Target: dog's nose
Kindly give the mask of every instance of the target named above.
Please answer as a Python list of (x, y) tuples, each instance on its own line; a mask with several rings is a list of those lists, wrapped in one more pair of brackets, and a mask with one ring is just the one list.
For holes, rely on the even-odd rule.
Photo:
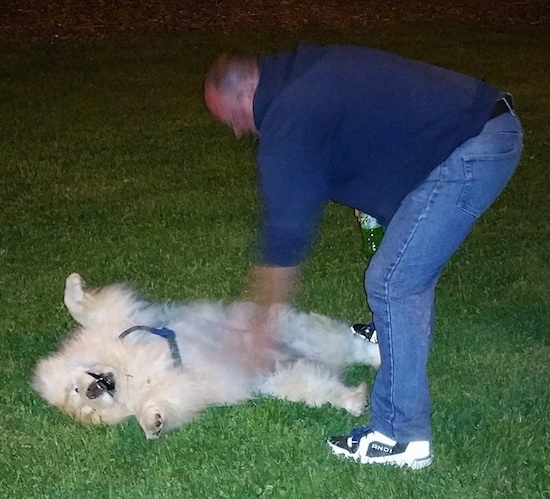
[(115, 389), (115, 381), (113, 373), (102, 373), (98, 374), (91, 372), (87, 373), (95, 379), (89, 386), (86, 391), (86, 396), (91, 399), (94, 399), (106, 392), (112, 395)]
[(89, 386), (86, 391), (86, 396), (90, 399), (95, 399), (101, 395), (105, 390), (105, 389), (101, 387), (97, 381), (96, 382), (92, 382)]

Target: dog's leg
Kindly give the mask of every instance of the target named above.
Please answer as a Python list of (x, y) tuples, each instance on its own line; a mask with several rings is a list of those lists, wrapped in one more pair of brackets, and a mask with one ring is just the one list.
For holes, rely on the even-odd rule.
[(139, 423), (148, 439), (156, 439), (162, 434), (180, 428), (191, 421), (201, 413), (212, 401), (206, 399), (203, 385), (199, 383), (188, 373), (175, 373), (156, 385), (151, 386), (141, 399), (136, 415)]
[(266, 380), (260, 391), (263, 394), (298, 402), (303, 402), (313, 406), (320, 406), (327, 403), (346, 410), (353, 415), (359, 416), (368, 404), (367, 386), (364, 382), (355, 387), (348, 387), (336, 376), (318, 364), (313, 363), (303, 360), (297, 362), (278, 370)]
[(155, 439), (159, 437), (163, 431), (164, 420), (163, 415), (164, 410), (160, 406), (160, 404), (149, 404), (142, 408), (137, 416), (138, 421), (145, 434), (147, 439)]
[(140, 409), (137, 415), (138, 421), (145, 434), (147, 439), (157, 439), (163, 434), (180, 428), (191, 421), (200, 414), (200, 412), (206, 408), (206, 404), (200, 407), (187, 408), (180, 405), (181, 400), (174, 404), (175, 400), (156, 400), (152, 399), (147, 401)]
[(369, 365), (378, 371), (381, 361), (379, 346), (377, 343), (373, 343), (352, 333), (348, 333), (347, 341), (350, 343), (351, 358), (353, 359), (350, 363), (355, 363)]
[(281, 319), (281, 340), (286, 346), (312, 361), (324, 364), (337, 372), (356, 363), (368, 365), (378, 369), (380, 362), (380, 357), (378, 344), (372, 343), (352, 333), (347, 323), (318, 314), (290, 310)]

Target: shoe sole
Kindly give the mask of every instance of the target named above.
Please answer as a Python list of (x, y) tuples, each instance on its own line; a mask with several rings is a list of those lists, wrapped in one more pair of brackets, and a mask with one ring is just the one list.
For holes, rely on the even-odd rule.
[(327, 441), (332, 451), (336, 455), (338, 455), (361, 462), (361, 464), (376, 464), (403, 467), (408, 467), (414, 470), (422, 469), (428, 466), (432, 463), (433, 457), (432, 455), (421, 458), (407, 458), (403, 456), (370, 458), (365, 456), (360, 456), (357, 452), (352, 453)]
[(363, 464), (377, 464), (401, 467), (408, 467), (414, 470), (418, 470), (429, 466), (432, 462), (432, 456), (427, 456), (422, 458), (408, 459), (404, 457), (395, 456), (390, 458), (388, 457), (375, 458), (363, 457), (360, 458), (360, 462)]

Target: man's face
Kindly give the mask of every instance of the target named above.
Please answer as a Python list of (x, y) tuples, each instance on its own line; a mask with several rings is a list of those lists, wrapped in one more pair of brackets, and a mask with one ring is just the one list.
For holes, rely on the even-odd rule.
[(212, 115), (221, 122), (232, 129), (235, 136), (238, 137), (245, 133), (252, 133), (257, 134), (253, 113), (253, 98), (254, 94), (244, 89), (234, 94), (222, 94), (211, 86), (206, 86), (204, 92), (204, 98), (206, 106)]

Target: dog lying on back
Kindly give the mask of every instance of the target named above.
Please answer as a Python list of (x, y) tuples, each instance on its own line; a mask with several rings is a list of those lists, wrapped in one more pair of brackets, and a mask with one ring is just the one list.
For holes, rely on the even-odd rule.
[(254, 355), (243, 332), (258, 307), (245, 301), (227, 305), (204, 301), (195, 301), (179, 304), (150, 304), (143, 300), (128, 286), (117, 284), (94, 290), (85, 289), (79, 274), (71, 274), (66, 280), (64, 299), (68, 311), (80, 325), (62, 344), (58, 351), (39, 361), (34, 372), (33, 387), (46, 401), (83, 424), (116, 424), (131, 416), (136, 417), (147, 438), (157, 438), (163, 433), (179, 428), (195, 418), (208, 406), (238, 404), (257, 396), (271, 396), (316, 406), (328, 403), (356, 415), (362, 414), (368, 400), (366, 383), (351, 388), (343, 384), (341, 376), (345, 368), (353, 364), (366, 364), (378, 368), (380, 361), (378, 346), (351, 333), (348, 324), (317, 314), (301, 312), (290, 308), (280, 308), (276, 315), (276, 347), (269, 352), (271, 359), (270, 367), (260, 372), (246, 368), (246, 355)]

